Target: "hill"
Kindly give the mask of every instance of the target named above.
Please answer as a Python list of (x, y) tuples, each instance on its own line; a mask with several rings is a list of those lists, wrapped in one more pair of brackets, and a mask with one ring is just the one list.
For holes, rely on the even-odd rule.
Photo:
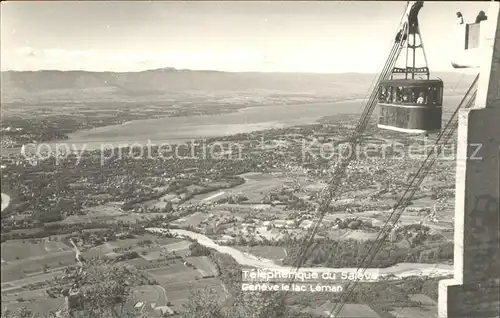
[[(137, 72), (127, 72), (123, 73), (113, 72), (65, 71), (50, 70), (34, 71), (7, 71), (1, 73), (2, 87), (2, 99), (3, 103), (39, 101), (70, 100), (80, 101), (90, 99), (129, 99), (156, 98), (177, 93), (204, 92), (210, 93), (217, 92), (268, 90), (290, 93), (329, 94), (339, 94), (365, 96), (376, 78), (375, 74), (346, 73), (340, 74), (280, 73), (238, 73), (214, 71), (182, 70), (171, 68), (164, 68)], [(435, 73), (432, 77), (438, 77), (444, 80), (447, 91), (455, 88), (459, 91), (466, 90), (473, 77), (462, 75), (458, 73)]]

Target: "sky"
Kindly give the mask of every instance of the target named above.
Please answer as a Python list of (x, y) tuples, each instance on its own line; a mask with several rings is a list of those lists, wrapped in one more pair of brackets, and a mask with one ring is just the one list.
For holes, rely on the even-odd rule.
[[(405, 6), (406, 1), (342, 1), (316, 2), (268, 1), (264, 2), (224, 1), (213, 2), (205, 1), (92, 1), (10, 2), (1, 2), (1, 70), (35, 70), (48, 69), (102, 71), (133, 71), (169, 67), (181, 69), (235, 71), (341, 73), (346, 72), (379, 72), (387, 58)], [(480, 9), (487, 12), (489, 1), (438, 2), (425, 2), (419, 16), (420, 27), (431, 71), (452, 71), (450, 63), (453, 45), (453, 33), (456, 28), (455, 13), (461, 10), (466, 22), (473, 21)]]

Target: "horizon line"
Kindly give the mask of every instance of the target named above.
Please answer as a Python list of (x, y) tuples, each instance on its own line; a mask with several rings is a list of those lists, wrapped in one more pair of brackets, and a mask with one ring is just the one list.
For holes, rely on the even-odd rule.
[[(135, 71), (116, 71), (108, 70), (98, 71), (94, 70), (74, 69), (68, 69), (64, 70), (60, 69), (48, 69), (26, 70), (14, 70), (16, 69), (2, 70), (0, 72), (2, 73), (11, 72), (15, 72), (19, 73), (24, 72), (29, 72), (33, 73), (38, 72), (75, 72), (98, 73), (137, 73), (157, 71), (164, 71), (168, 70), (175, 71), (186, 71), (203, 72), (226, 73), (246, 73), (269, 74), (303, 74), (326, 75), (351, 74), (380, 74), (380, 72), (375, 72), (371, 71), (367, 72), (352, 71), (336, 72), (312, 72), (290, 71), (229, 71), (221, 70), (199, 69), (178, 68), (170, 67), (161, 67), (163, 68), (147, 69)], [(430, 73), (464, 73), (463, 70), (458, 70), (452, 69), (450, 70), (436, 70)]]

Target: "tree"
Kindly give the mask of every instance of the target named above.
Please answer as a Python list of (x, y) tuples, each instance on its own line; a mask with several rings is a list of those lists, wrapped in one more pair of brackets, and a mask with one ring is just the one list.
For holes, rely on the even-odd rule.
[(292, 311), (285, 308), (285, 304), (279, 297), (283, 295), (279, 293), (241, 292), (234, 296), (231, 306), (224, 306), (219, 302), (219, 298), (216, 292), (208, 287), (203, 290), (191, 290), (187, 303), (183, 306), (186, 311), (183, 313), (182, 318), (275, 318), (283, 318), (298, 317), (305, 318), (309, 316), (302, 313), (298, 316)]
[(190, 291), (190, 296), (187, 303), (183, 305), (183, 306), (186, 311), (183, 313), (182, 318), (223, 318), (227, 317), (223, 314), (222, 309), (218, 301), (218, 296), (216, 292), (212, 289), (207, 287), (202, 290), (198, 289)]
[(208, 256), (210, 253), (209, 249), (206, 247), (197, 242), (193, 242), (189, 247), (191, 254), (191, 256)]
[(22, 307), (20, 308), (14, 312), (9, 310), (8, 309), (3, 312), (1, 317), (4, 318), (31, 318), (35, 317), (31, 310), (27, 309), (27, 307)]
[(94, 258), (83, 261), (80, 257), (80, 253), (73, 243), (76, 253), (76, 258), (78, 262), (78, 266), (67, 270), (65, 282), (69, 288), (65, 288), (62, 292), (65, 298), (66, 307), (62, 313), (62, 317), (72, 317), (76, 313), (80, 313), (86, 316), (99, 318), (124, 317), (136, 316), (133, 309), (126, 306), (130, 296), (130, 291), (133, 286), (141, 285), (145, 283), (145, 279), (136, 269), (132, 269), (122, 265), (119, 265), (110, 260)]
[(173, 205), (171, 201), (166, 201), (166, 203), (164, 207), (162, 212), (167, 213), (173, 211)]
[(265, 318), (269, 317), (278, 318), (287, 318), (293, 316), (291, 311), (287, 310), (284, 303), (281, 298), (282, 294), (280, 293), (262, 293), (258, 292), (254, 293), (243, 292), (237, 297), (236, 306), (229, 307), (227, 317), (242, 318), (246, 317), (251, 318)]

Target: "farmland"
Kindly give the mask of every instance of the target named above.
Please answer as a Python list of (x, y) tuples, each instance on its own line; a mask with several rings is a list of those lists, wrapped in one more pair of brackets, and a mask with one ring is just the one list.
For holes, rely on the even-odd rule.
[(243, 252), (259, 257), (276, 261), (279, 261), (285, 257), (287, 252), (285, 247), (273, 246), (267, 246), (260, 245), (256, 246), (232, 246), (235, 248)]
[[(218, 291), (223, 299), (225, 288), (217, 277), (217, 269), (209, 258), (205, 256), (190, 257), (189, 247), (192, 243), (181, 239), (147, 234), (130, 238), (125, 238), (90, 247), (81, 246), (85, 258), (97, 257), (109, 257), (113, 259), (125, 252), (137, 251), (141, 257), (120, 261), (121, 265), (132, 266), (144, 271), (154, 284), (134, 287), (130, 296), (131, 301), (144, 303), (152, 310), (165, 306), (180, 313), (192, 289), (210, 287)], [(63, 299), (59, 297), (49, 299), (45, 291), (47, 287), (56, 286), (56, 278), (62, 277), (65, 268), (75, 264), (75, 253), (65, 242), (53, 240), (63, 238), (59, 236), (46, 240), (15, 240), (2, 243), (2, 256), (6, 258), (2, 264), (2, 309), (14, 310), (25, 306), (34, 312), (43, 313), (56, 310), (62, 306)]]
[(182, 305), (186, 302), (192, 289), (212, 288), (220, 295), (221, 299), (225, 299), (225, 288), (219, 278), (215, 266), (209, 258), (203, 256), (201, 257), (187, 257), (180, 259), (175, 259), (162, 263), (152, 261), (138, 260), (132, 260), (126, 263), (141, 267), (154, 266), (145, 270), (146, 275), (156, 281), (158, 285), (150, 286), (141, 286), (133, 290), (133, 295), (135, 300), (147, 304), (154, 304), (155, 307), (168, 305), (171, 309), (180, 313), (183, 309)]
[(197, 289), (202, 290), (205, 288), (210, 288), (216, 291), (221, 300), (225, 298), (224, 287), (219, 279), (215, 278), (208, 278), (206, 279), (192, 280), (184, 282), (177, 282), (167, 283), (164, 285), (168, 292), (169, 300), (172, 304), (174, 308), (180, 308), (187, 300), (190, 294), (191, 290), (195, 290)]
[(12, 240), (1, 244), (1, 251), (2, 263), (17, 260), (31, 258), (41, 258), (49, 254), (57, 252), (62, 252), (71, 250), (71, 248), (63, 243), (58, 241), (52, 241), (44, 240), (39, 242), (27, 241), (29, 240), (24, 241)]
[[(21, 285), (37, 281), (37, 276), (42, 274), (51, 278), (52, 274), (46, 274), (46, 273), (63, 268), (74, 263), (74, 253), (71, 248), (62, 242), (43, 240), (39, 241), (29, 240), (13, 240), (1, 244), (2, 256), (2, 267), (1, 271), (2, 277), (2, 286), (6, 283), (14, 284), (14, 286)], [(15, 283), (10, 283), (13, 281), (18, 281)]]

